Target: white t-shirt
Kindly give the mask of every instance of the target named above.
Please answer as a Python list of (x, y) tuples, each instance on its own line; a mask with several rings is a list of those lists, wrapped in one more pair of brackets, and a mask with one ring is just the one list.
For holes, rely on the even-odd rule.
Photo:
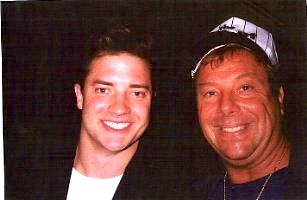
[(75, 169), (73, 167), (67, 196), (67, 200), (112, 200), (113, 197), (121, 179), (123, 175), (118, 176), (106, 179), (101, 179), (89, 177), (83, 175)]

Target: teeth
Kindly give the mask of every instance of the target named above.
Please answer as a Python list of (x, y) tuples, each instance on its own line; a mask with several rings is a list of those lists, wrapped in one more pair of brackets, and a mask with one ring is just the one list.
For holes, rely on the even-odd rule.
[(125, 128), (131, 123), (119, 123), (108, 121), (104, 121), (104, 125), (105, 124), (110, 127), (114, 129), (120, 130)]
[(235, 127), (227, 128), (222, 128), (223, 131), (232, 133), (235, 132), (239, 131), (245, 128), (243, 127), (245, 126), (239, 126)]

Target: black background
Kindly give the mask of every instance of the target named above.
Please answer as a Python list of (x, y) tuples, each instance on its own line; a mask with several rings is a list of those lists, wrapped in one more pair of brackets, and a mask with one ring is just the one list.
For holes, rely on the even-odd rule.
[[(305, 46), (306, 37), (305, 32), (306, 11), (305, 2), (289, 0), (285, 1), (175, 1), (98, 1), (80, 2), (76, 1), (58, 2), (1, 2), (2, 23), (3, 81), (3, 107), (5, 153), (5, 163), (15, 158), (31, 147), (23, 146), (25, 140), (31, 140), (31, 144), (35, 146), (37, 142), (55, 148), (62, 148), (63, 138), (67, 138), (69, 134), (78, 134), (80, 113), (76, 108), (73, 87), (77, 69), (80, 67), (83, 44), (88, 34), (97, 29), (105, 28), (111, 20), (122, 19), (127, 19), (147, 29), (154, 37), (155, 47), (158, 94), (154, 101), (151, 126), (153, 130), (147, 133), (147, 142), (151, 144), (151, 158), (159, 160), (161, 165), (165, 165), (169, 161), (185, 168), (193, 168), (194, 174), (207, 172), (211, 157), (207, 155), (208, 151), (203, 144), (202, 136), (198, 132), (193, 93), (188, 75), (193, 63), (189, 53), (194, 43), (201, 37), (205, 36), (207, 32), (218, 24), (232, 16), (245, 18), (271, 31), (275, 37), (275, 41), (286, 85), (286, 116), (290, 134), (293, 138), (297, 138), (300, 145), (304, 146), (306, 122)], [(19, 127), (30, 127), (37, 130), (36, 135), (25, 135), (12, 131)], [(193, 161), (195, 165), (185, 164)], [(43, 141), (39, 139), (42, 135), (45, 139)]]

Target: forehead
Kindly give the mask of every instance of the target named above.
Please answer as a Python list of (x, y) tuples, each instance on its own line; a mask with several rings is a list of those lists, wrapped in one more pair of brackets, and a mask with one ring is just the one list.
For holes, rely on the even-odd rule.
[(202, 79), (205, 79), (212, 75), (217, 76), (222, 76), (226, 80), (230, 76), (234, 74), (251, 74), (265, 78), (268, 76), (262, 63), (258, 61), (254, 55), (250, 52), (246, 50), (238, 50), (236, 51), (227, 53), (222, 56), (224, 57), (217, 56), (210, 60), (209, 62), (205, 60), (204, 64), (202, 65), (200, 69), (196, 80), (198, 81)]
[(145, 74), (150, 74), (150, 67), (149, 63), (145, 60), (141, 58), (131, 54), (127, 53), (118, 53), (114, 54), (104, 54), (93, 59), (89, 66), (89, 75), (92, 74), (106, 74), (104, 73), (118, 75), (124, 74), (127, 75), (132, 75), (138, 73), (142, 74), (142, 76), (147, 75)]

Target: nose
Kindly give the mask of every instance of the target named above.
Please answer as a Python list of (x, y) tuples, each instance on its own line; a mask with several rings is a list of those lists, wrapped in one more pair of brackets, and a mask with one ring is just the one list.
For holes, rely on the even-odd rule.
[(118, 116), (126, 114), (130, 112), (129, 101), (125, 96), (124, 94), (117, 94), (119, 95), (114, 95), (114, 96), (108, 107), (108, 111), (113, 114), (117, 116)]
[(237, 113), (240, 109), (240, 108), (237, 101), (236, 97), (231, 93), (224, 93), (221, 95), (220, 104), (220, 109), (223, 114), (227, 116), (230, 115)]

